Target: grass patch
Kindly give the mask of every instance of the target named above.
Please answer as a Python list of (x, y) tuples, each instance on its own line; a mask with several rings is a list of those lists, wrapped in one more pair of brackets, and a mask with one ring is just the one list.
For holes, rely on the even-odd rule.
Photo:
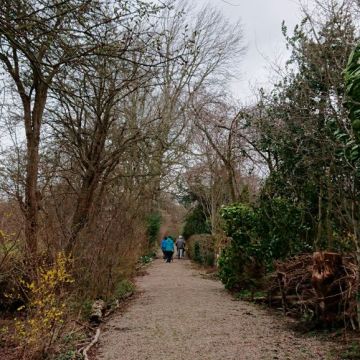
[(135, 291), (135, 284), (128, 280), (121, 280), (116, 287), (114, 294), (114, 297), (119, 300), (122, 300), (126, 298)]
[(151, 252), (145, 255), (141, 256), (139, 260), (140, 264), (144, 265), (149, 263), (153, 261), (156, 256), (156, 253), (155, 252)]
[(346, 346), (341, 355), (341, 359), (344, 360), (360, 360), (360, 345), (359, 341), (352, 341), (351, 343)]
[(244, 289), (234, 294), (235, 298), (238, 300), (249, 300), (251, 301), (257, 298), (261, 298), (266, 296), (266, 293), (262, 291), (256, 290), (258, 291), (253, 291), (248, 289)]

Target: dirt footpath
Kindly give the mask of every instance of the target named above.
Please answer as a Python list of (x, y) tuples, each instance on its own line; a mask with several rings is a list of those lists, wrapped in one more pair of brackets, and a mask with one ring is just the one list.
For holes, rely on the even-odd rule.
[(175, 260), (171, 265), (160, 260), (156, 260), (148, 269), (149, 275), (139, 278), (137, 284), (142, 293), (133, 303), (125, 313), (114, 316), (105, 326), (101, 335), (97, 360), (104, 360), (183, 360), (187, 360), (284, 359), (332, 359), (328, 353), (329, 345), (311, 337), (302, 337), (288, 329), (283, 318), (274, 316), (254, 305), (239, 301), (233, 301), (220, 282), (203, 278), (199, 271), (192, 269), (189, 260)]

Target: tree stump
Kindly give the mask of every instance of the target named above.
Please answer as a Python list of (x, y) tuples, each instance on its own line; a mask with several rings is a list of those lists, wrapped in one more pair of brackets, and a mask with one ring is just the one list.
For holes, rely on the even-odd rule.
[(103, 313), (105, 310), (105, 302), (102, 300), (97, 300), (93, 303), (90, 315), (90, 320), (91, 322), (100, 323), (102, 319), (103, 315)]
[(338, 310), (337, 306), (341, 298), (341, 289), (337, 286), (334, 285), (334, 281), (342, 277), (344, 272), (342, 258), (341, 254), (330, 252), (315, 252), (313, 255), (313, 267), (311, 281), (313, 287), (316, 293), (318, 305), (321, 313), (321, 317), (323, 321), (328, 323), (334, 320), (336, 317)]

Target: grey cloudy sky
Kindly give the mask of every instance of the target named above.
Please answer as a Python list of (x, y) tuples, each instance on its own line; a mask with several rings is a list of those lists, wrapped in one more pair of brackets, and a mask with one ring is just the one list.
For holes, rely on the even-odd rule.
[(251, 88), (257, 85), (266, 86), (269, 82), (268, 78), (269, 74), (270, 62), (284, 63), (286, 61), (288, 54), (286, 50), (285, 43), (281, 30), (281, 24), (284, 19), (290, 31), (299, 21), (301, 17), (299, 6), (297, 0), (195, 0), (197, 4), (202, 5), (210, 4), (220, 9), (224, 14), (228, 18), (235, 21), (240, 19), (243, 25), (245, 38), (248, 48), (247, 53), (240, 63), (242, 75), (240, 81), (234, 81), (232, 85), (232, 89), (235, 96), (245, 102), (249, 102), (252, 96)]

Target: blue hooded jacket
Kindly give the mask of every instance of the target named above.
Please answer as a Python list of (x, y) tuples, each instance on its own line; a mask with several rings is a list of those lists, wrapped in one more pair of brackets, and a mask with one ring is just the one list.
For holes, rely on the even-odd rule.
[(169, 236), (165, 241), (164, 246), (164, 250), (167, 251), (172, 251), (173, 253), (174, 249), (174, 242)]
[(161, 242), (161, 250), (165, 251), (165, 243), (167, 239), (168, 238), (163, 238)]

